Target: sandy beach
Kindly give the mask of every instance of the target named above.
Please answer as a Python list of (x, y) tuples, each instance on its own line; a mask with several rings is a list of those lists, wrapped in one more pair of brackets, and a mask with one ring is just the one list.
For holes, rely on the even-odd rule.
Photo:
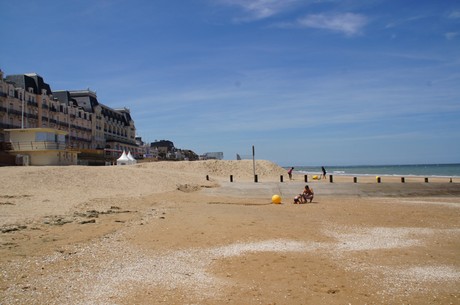
[[(399, 177), (382, 177), (381, 183), (377, 183), (375, 177), (359, 177), (357, 184), (348, 176), (334, 177), (334, 184), (327, 180), (307, 181), (316, 194), (311, 204), (292, 205), (292, 199), (305, 185), (304, 176), (296, 175), (289, 181), (286, 170), (268, 161), (257, 161), (258, 184), (254, 182), (252, 161), (233, 161), (159, 162), (115, 167), (1, 167), (0, 200), (0, 304), (460, 304), (460, 183), (459, 179), (437, 178), (425, 183), (423, 178), (408, 178), (402, 184)], [(275, 194), (282, 196), (282, 204), (273, 204), (270, 197)]]

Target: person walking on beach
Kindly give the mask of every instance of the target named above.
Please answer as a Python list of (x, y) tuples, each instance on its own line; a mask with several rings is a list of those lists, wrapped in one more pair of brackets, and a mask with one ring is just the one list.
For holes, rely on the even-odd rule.
[(322, 171), (322, 178), (325, 179), (326, 179), (326, 173), (327, 173), (324, 167), (323, 166), (321, 167)]
[(288, 171), (288, 175), (290, 180), (292, 180), (292, 172), (294, 169), (294, 167), (291, 167)]

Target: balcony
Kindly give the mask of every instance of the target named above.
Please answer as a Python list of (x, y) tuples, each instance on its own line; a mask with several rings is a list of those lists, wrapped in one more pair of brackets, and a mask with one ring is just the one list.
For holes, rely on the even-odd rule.
[(69, 126), (68, 122), (62, 121), (58, 121), (58, 125), (68, 128)]
[(116, 142), (124, 144), (132, 145), (136, 146), (137, 145), (135, 141), (131, 141), (128, 139), (114, 136), (106, 135), (106, 142)]
[(87, 139), (79, 137), (71, 137), (72, 142), (75, 141), (84, 142), (91, 143), (91, 139)]
[(12, 150), (17, 151), (31, 151), (50, 150), (63, 150), (67, 147), (65, 143), (52, 142), (42, 141), (32, 141), (30, 142), (11, 142)]
[(8, 124), (0, 123), (0, 129), (10, 129), (19, 128), (22, 126), (17, 126), (12, 124)]

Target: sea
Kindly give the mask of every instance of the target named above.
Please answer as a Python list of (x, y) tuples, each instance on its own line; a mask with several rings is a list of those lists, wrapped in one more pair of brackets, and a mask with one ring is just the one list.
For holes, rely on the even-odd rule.
[[(339, 175), (368, 176), (402, 176), (409, 177), (413, 176), (434, 177), (460, 177), (460, 163), (454, 164), (424, 164), (402, 165), (370, 165), (348, 166), (324, 166), (328, 174), (336, 175), (341, 176)], [(294, 172), (301, 174), (322, 174), (321, 166), (294, 166)], [(286, 167), (284, 168), (288, 169), (291, 167)]]

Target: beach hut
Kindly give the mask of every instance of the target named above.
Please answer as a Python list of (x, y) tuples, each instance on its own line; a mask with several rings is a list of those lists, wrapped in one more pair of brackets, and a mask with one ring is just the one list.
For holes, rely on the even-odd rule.
[(117, 160), (117, 165), (127, 165), (131, 164), (131, 162), (128, 158), (128, 157), (123, 149), (123, 152), (121, 156)]
[(128, 158), (130, 162), (130, 164), (136, 164), (137, 162), (136, 160), (132, 155), (130, 151), (128, 151), (127, 159)]

